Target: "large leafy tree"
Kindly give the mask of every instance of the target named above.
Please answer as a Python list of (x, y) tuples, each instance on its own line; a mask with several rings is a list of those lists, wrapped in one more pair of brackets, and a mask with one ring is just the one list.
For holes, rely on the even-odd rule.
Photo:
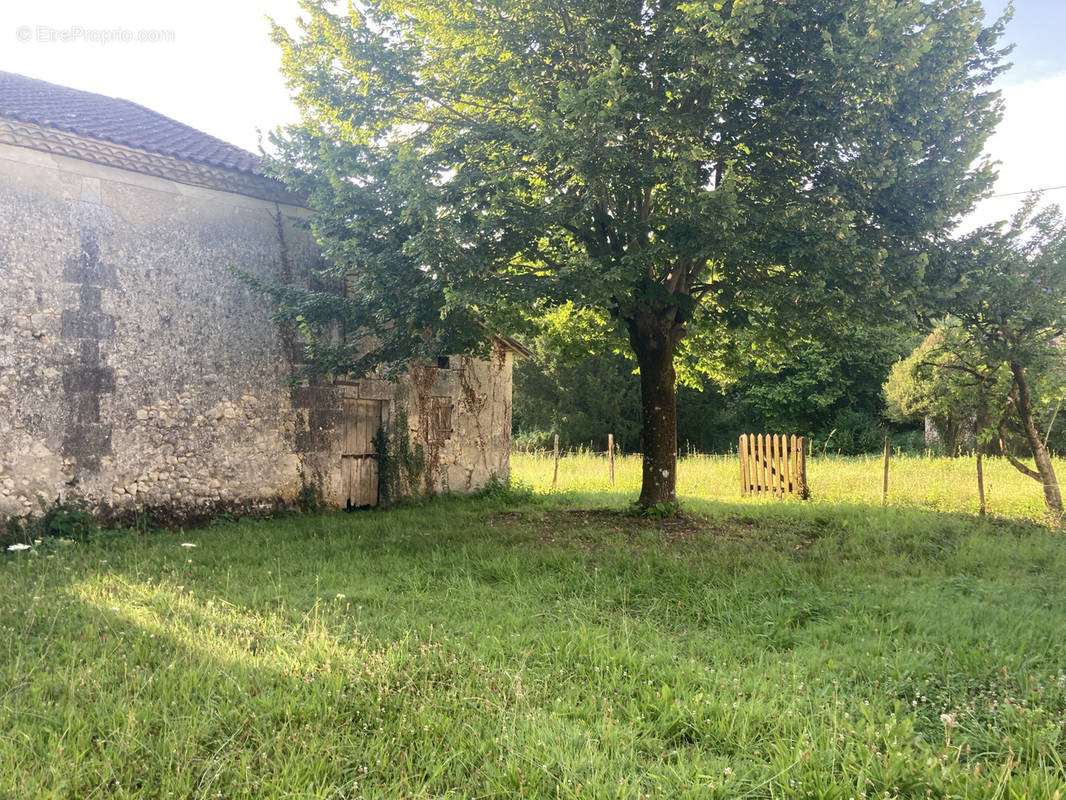
[[(642, 396), (643, 505), (675, 499), (677, 367), (713, 372), (738, 354), (729, 332), (743, 330), (745, 342), (779, 343), (812, 325), (829, 332), (857, 315), (878, 316), (915, 302), (926, 265), (926, 241), (963, 213), (991, 179), (988, 165), (972, 166), (998, 116), (998, 99), (986, 88), (999, 69), (998, 24), (986, 29), (978, 0), (362, 0), (342, 15), (309, 0), (297, 34), (274, 30), (304, 121), (278, 137), (277, 172), (307, 194), (318, 215), (313, 223), (337, 274), (350, 274), (348, 297), (277, 289), (280, 309), (308, 330), (320, 365), (353, 372), (427, 352), (476, 348), (486, 329), (510, 330), (558, 303), (600, 310), (637, 358)], [(347, 331), (340, 345), (313, 335), (331, 320)]]

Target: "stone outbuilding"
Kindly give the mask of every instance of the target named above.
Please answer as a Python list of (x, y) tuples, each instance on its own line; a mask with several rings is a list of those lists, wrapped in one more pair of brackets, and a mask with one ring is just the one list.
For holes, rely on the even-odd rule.
[(512, 359), (523, 348), (499, 337), (488, 360), (454, 357), (416, 366), (398, 383), (369, 379), (289, 386), (294, 348), (265, 307), (233, 273), (237, 269), (271, 280), (304, 281), (318, 263), (319, 251), (299, 221), (309, 213), (279, 183), (261, 175), (256, 156), (134, 103), (0, 71), (0, 519), (34, 510), (39, 496), (52, 500), (73, 490), (111, 512), (163, 507), (180, 517), (294, 501), (302, 491), (320, 490), (326, 501), (338, 507), (376, 505), (380, 486), (374, 436), (383, 425), (421, 462), (414, 489), (469, 491), (509, 471)]

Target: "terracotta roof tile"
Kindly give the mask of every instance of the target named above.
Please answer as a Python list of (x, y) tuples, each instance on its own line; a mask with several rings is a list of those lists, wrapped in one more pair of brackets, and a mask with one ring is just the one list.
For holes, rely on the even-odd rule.
[(0, 71), (0, 117), (60, 130), (202, 164), (251, 173), (259, 172), (259, 159), (254, 154), (130, 101), (70, 88), (13, 73)]

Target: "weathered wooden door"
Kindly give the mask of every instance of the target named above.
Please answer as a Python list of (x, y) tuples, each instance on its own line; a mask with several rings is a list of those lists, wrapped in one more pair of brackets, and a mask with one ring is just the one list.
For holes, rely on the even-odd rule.
[(378, 456), (374, 443), (374, 438), (379, 428), (387, 422), (387, 402), (380, 400), (356, 399), (344, 399), (344, 442), (341, 456), (343, 489), (348, 509), (378, 505)]

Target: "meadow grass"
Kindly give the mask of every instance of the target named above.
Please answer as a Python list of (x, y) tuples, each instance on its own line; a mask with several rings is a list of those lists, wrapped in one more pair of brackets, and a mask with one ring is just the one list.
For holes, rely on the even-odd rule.
[[(951, 458), (893, 453), (890, 458), (888, 502), (889, 506), (976, 514), (979, 508), (975, 458), (971, 456)], [(560, 459), (557, 492), (575, 495), (575, 501), (616, 506), (631, 502), (639, 493), (641, 477), (640, 455), (616, 456), (614, 488), (610, 487), (607, 456), (583, 451), (564, 454)], [(816, 455), (808, 459), (808, 481), (812, 504), (833, 506), (838, 504), (881, 505), (883, 459), (881, 455), (849, 457)], [(741, 501), (739, 461), (735, 455), (689, 455), (679, 460), (677, 486), (678, 496), (683, 506), (704, 509), (709, 501)], [(1048, 522), (1040, 484), (1016, 471), (1005, 459), (992, 457), (984, 459), (984, 477), (987, 513), (1000, 517), (1039, 522)], [(541, 493), (552, 490), (553, 457), (550, 452), (531, 452), (512, 455), (512, 476)], [(1054, 459), (1057, 476), (1066, 479), (1066, 460)], [(743, 499), (750, 504), (779, 502), (772, 497)]]
[(0, 559), (0, 797), (617, 798), (1048, 798), (1066, 795), (1066, 653), (1064, 647), (1066, 544), (1061, 533), (1026, 522), (851, 503), (704, 502), (681, 518), (648, 523), (610, 509), (633, 495), (619, 488), (598, 511), (571, 494), (506, 492), (383, 511), (223, 523), (196, 531), (103, 537), (86, 544), (47, 543)]

